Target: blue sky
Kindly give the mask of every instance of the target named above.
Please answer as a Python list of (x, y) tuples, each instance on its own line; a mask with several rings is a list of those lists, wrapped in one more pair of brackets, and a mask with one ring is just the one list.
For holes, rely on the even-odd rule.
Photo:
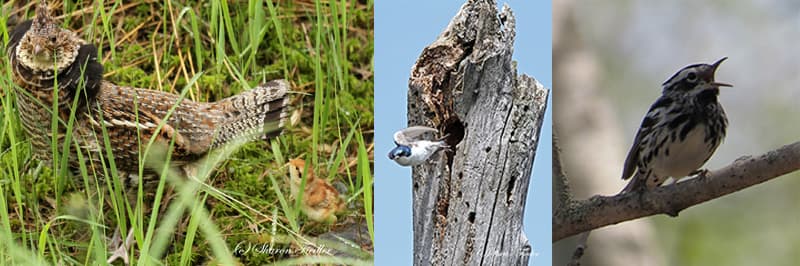
[[(411, 265), (413, 243), (411, 197), (411, 169), (397, 165), (385, 156), (393, 148), (392, 133), (407, 126), (406, 115), (406, 98), (408, 77), (412, 66), (423, 48), (434, 41), (465, 1), (375, 1), (375, 144), (375, 265)], [(514, 58), (518, 63), (518, 71), (534, 77), (548, 88), (552, 88), (552, 58), (551, 1), (517, 1), (498, 2), (498, 8), (507, 2), (517, 17), (517, 33)], [(534, 173), (528, 197), (525, 221), (525, 231), (534, 247), (530, 265), (551, 265), (551, 165), (551, 120), (549, 105), (534, 166)]]

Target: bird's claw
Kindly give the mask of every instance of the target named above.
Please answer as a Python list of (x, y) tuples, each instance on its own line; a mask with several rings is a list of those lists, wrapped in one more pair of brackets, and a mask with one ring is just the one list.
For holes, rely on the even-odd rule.
[(710, 173), (711, 172), (707, 169), (697, 169), (689, 174), (689, 176), (707, 177)]

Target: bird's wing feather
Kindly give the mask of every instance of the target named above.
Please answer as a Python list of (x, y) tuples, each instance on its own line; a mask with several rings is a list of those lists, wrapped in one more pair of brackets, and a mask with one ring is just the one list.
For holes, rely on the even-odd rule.
[(409, 145), (417, 137), (425, 133), (432, 132), (437, 132), (438, 130), (429, 127), (421, 126), (413, 126), (397, 131), (394, 135), (394, 139), (396, 143), (404, 145)]
[(637, 167), (637, 163), (639, 155), (639, 145), (641, 138), (642, 133), (641, 128), (635, 138), (632, 146), (629, 151), (625, 161), (622, 175), (622, 179), (625, 180), (629, 179), (633, 174)]
[(653, 105), (645, 116), (634, 139), (634, 142), (629, 151), (625, 161), (622, 175), (622, 179), (625, 180), (629, 179), (634, 173), (637, 167), (637, 163), (640, 158), (640, 145), (643, 139), (649, 135), (658, 122), (657, 117), (662, 105), (662, 99), (658, 99)]
[[(185, 99), (167, 118), (170, 108), (179, 100), (178, 96), (156, 91), (121, 87), (108, 83), (103, 83), (102, 94), (98, 99), (100, 105), (102, 118), (110, 139), (116, 143), (111, 147), (118, 147), (123, 151), (133, 151), (138, 152), (138, 145), (146, 146), (151, 137), (155, 137), (155, 143), (166, 144), (173, 143), (172, 160), (179, 160), (196, 158), (204, 154), (208, 151), (213, 130), (213, 123), (200, 121), (204, 117), (210, 115), (197, 110), (183, 110), (199, 104)], [(158, 101), (153, 100), (151, 94), (163, 94)]]

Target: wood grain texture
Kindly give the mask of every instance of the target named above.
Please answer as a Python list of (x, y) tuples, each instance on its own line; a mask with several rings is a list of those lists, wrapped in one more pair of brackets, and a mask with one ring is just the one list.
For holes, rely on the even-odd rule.
[(495, 1), (471, 0), (466, 3), (437, 40), (423, 50), (412, 70), (408, 95), (408, 126), (420, 125), (433, 127), (448, 135), (446, 140), (452, 150), (435, 154), (429, 163), (413, 168), (414, 252), (414, 265), (514, 265), (527, 264), (530, 246), (522, 230), (522, 221), (532, 168), (548, 95), (548, 91), (534, 79), (524, 75), (518, 76), (512, 58), (515, 33), (515, 17), (507, 6), (499, 13)]

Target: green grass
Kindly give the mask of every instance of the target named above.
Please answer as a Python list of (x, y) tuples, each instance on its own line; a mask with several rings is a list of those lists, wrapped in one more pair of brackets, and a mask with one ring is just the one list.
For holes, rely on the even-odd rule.
[[(31, 145), (21, 130), (16, 108), (14, 87), (4, 47), (2, 51), (0, 113), (0, 264), (73, 264), (85, 265), (101, 263), (108, 257), (108, 240), (115, 225), (134, 229), (136, 241), (132, 264), (152, 265), (240, 264), (251, 265), (274, 263), (287, 265), (316, 263), (371, 264), (373, 231), (372, 178), (372, 102), (373, 88), (372, 65), (372, 2), (307, 0), (297, 1), (106, 1), (101, 9), (92, 1), (61, 1), (51, 4), (66, 28), (78, 31), (80, 36), (99, 47), (106, 79), (118, 84), (172, 92), (197, 101), (214, 101), (236, 94), (265, 81), (282, 78), (292, 83), (292, 122), (283, 136), (270, 142), (260, 141), (236, 145), (213, 152), (197, 175), (198, 180), (171, 179), (168, 170), (154, 189), (139, 187), (126, 192), (115, 177), (97, 181), (88, 164), (81, 168), (80, 176), (68, 174), (65, 155), (71, 143), (54, 143), (50, 150), (56, 157), (52, 164), (41, 165), (31, 158)], [(287, 160), (298, 157), (305, 159), (314, 175), (346, 187), (346, 208), (335, 225), (310, 221), (300, 212), (298, 202), (289, 196)], [(25, 1), (1, 2), (0, 31), (4, 45), (8, 40), (7, 20), (32, 17), (33, 7)], [(326, 233), (343, 231), (356, 226), (367, 227), (367, 243), (336, 244), (318, 237)], [(292, 255), (242, 252), (243, 245), (266, 245), (278, 250), (294, 250)], [(143, 155), (159, 152), (147, 139), (142, 139)], [(308, 251), (309, 247), (339, 251), (337, 257)], [(102, 167), (108, 176), (116, 176), (114, 160)], [(67, 121), (52, 121), (72, 126), (75, 117)], [(135, 193), (131, 203), (124, 193)]]

